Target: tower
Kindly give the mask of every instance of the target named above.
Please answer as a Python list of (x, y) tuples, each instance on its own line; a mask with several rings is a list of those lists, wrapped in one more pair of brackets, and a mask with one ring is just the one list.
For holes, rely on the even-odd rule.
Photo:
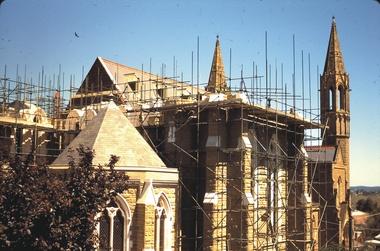
[[(320, 165), (319, 170), (322, 170), (322, 166), (326, 167), (326, 173), (328, 173), (325, 185), (320, 192), (324, 189), (328, 203), (326, 218), (327, 225), (325, 239), (320, 242), (321, 246), (333, 242), (345, 245), (348, 248), (351, 242), (350, 225), (349, 217), (350, 213), (349, 191), (350, 187), (349, 143), (350, 131), (350, 98), (349, 77), (345, 69), (337, 32), (335, 19), (333, 17), (325, 64), (323, 72), (320, 78), (321, 123), (327, 126), (323, 137), (322, 148), (331, 148), (334, 152), (331, 161)], [(333, 227), (332, 223), (336, 224)]]
[(320, 79), (321, 119), (322, 124), (327, 125), (326, 133), (324, 138), (323, 145), (331, 145), (335, 146), (339, 144), (343, 144), (346, 145), (348, 154), (348, 142), (350, 133), (349, 129), (350, 127), (349, 90), (349, 77), (345, 70), (336, 27), (335, 20), (333, 16), (331, 31), (323, 74)]

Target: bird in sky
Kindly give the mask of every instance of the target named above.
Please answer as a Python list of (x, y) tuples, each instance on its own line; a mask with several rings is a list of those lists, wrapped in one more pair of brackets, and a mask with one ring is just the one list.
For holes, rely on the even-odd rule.
[(75, 36), (79, 38), (78, 34), (75, 32)]

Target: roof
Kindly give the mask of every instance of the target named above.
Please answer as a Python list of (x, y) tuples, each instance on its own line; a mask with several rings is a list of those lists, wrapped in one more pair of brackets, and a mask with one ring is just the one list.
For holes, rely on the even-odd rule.
[(337, 73), (346, 74), (341, 50), (337, 32), (336, 25), (334, 17), (333, 16), (332, 24), (329, 41), (324, 70), (324, 73), (328, 73), (335, 74)]
[(336, 153), (336, 147), (334, 146), (307, 146), (305, 148), (308, 154), (309, 160), (313, 161), (324, 162), (333, 162), (335, 161)]
[(122, 112), (112, 101), (107, 106), (100, 110), (97, 116), (92, 119), (87, 125), (70, 144), (58, 157), (52, 164), (52, 166), (59, 165), (63, 166), (68, 165), (71, 155), (78, 162), (78, 153), (69, 149), (75, 149), (81, 146), (87, 147), (95, 150), (95, 156), (93, 160), (94, 165), (100, 164), (103, 165), (109, 162), (110, 155), (120, 156), (120, 160), (116, 163), (116, 167), (148, 167), (150, 168), (165, 167), (165, 165), (162, 161)]
[(353, 212), (351, 213), (353, 217), (368, 216), (369, 214), (369, 213), (358, 210), (353, 210), (355, 211), (351, 211)]
[(165, 89), (165, 93), (170, 96), (180, 97), (182, 95), (196, 95), (198, 92), (203, 93), (206, 92), (183, 82), (149, 73), (144, 71), (121, 64), (99, 57), (97, 57), (86, 77), (83, 81), (75, 96), (72, 99), (72, 105), (75, 108), (81, 108), (84, 106), (105, 101), (113, 100), (118, 104), (126, 104), (131, 102), (144, 100), (145, 102), (157, 96), (156, 90), (160, 89)]

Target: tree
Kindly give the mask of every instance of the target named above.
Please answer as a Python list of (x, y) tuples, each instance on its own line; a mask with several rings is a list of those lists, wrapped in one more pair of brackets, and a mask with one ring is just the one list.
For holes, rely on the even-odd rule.
[(11, 155), (8, 149), (0, 146), (0, 250), (94, 250), (98, 242), (98, 237), (95, 230), (98, 222), (96, 217), (115, 195), (128, 189), (128, 176), (123, 172), (117, 172), (114, 168), (119, 157), (111, 156), (109, 163), (105, 166), (93, 166), (92, 162), (94, 155), (94, 151), (83, 147), (76, 149), (81, 157), (79, 163), (70, 162), (67, 171), (55, 171), (44, 165), (37, 166), (32, 165), (33, 151), (24, 160), (19, 156)]
[(361, 199), (357, 202), (356, 207), (357, 210), (370, 213), (376, 209), (377, 207), (377, 203), (375, 203), (372, 199), (368, 197), (367, 199)]
[(368, 197), (367, 199), (361, 199), (357, 202), (356, 206), (357, 210), (367, 212), (370, 214), (366, 221), (366, 235), (371, 238), (375, 236), (379, 233), (380, 229), (380, 208), (378, 202), (374, 202), (372, 198)]
[(380, 207), (379, 207), (375, 209), (374, 209), (369, 216), (366, 221), (366, 230), (367, 236), (371, 237), (372, 238), (379, 234), (380, 230)]

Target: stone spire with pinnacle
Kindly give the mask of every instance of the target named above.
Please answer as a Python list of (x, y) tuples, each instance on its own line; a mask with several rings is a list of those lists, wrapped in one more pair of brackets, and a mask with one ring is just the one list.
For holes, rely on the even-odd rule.
[[(350, 186), (350, 146), (349, 142), (350, 134), (350, 85), (349, 76), (346, 72), (344, 65), (336, 28), (335, 18), (333, 17), (325, 64), (323, 73), (320, 78), (320, 109), (321, 123), (326, 126), (323, 133), (322, 146), (333, 146), (335, 149), (332, 164), (322, 163), (319, 170), (326, 170), (329, 176), (324, 179), (330, 181), (322, 184), (322, 194), (333, 194), (328, 201), (325, 217), (321, 220), (324, 222), (331, 222), (325, 235), (321, 235), (320, 239), (318, 243), (321, 247), (333, 242), (344, 245), (347, 250), (351, 250), (352, 236), (348, 231), (349, 227), (350, 209), (350, 194), (349, 190)], [(327, 167), (329, 169), (322, 169)]]
[(323, 143), (327, 145), (337, 145), (339, 141), (342, 145), (342, 139), (346, 139), (348, 144), (348, 140), (350, 133), (350, 96), (349, 77), (345, 69), (336, 26), (335, 19), (333, 16), (331, 31), (327, 51), (326, 59), (323, 73), (320, 79), (321, 116), (321, 122), (327, 125), (326, 134)]
[(230, 90), (228, 86), (227, 86), (224, 68), (221, 51), (220, 49), (219, 36), (217, 36), (216, 39), (216, 43), (213, 58), (210, 74), (208, 84), (206, 87), (206, 91), (213, 93), (220, 93), (229, 94)]
[(333, 15), (332, 20), (332, 24), (330, 36), (326, 58), (324, 70), (324, 73), (331, 74), (346, 74), (345, 69), (343, 61), (342, 54), (338, 37), (336, 26), (335, 18)]

